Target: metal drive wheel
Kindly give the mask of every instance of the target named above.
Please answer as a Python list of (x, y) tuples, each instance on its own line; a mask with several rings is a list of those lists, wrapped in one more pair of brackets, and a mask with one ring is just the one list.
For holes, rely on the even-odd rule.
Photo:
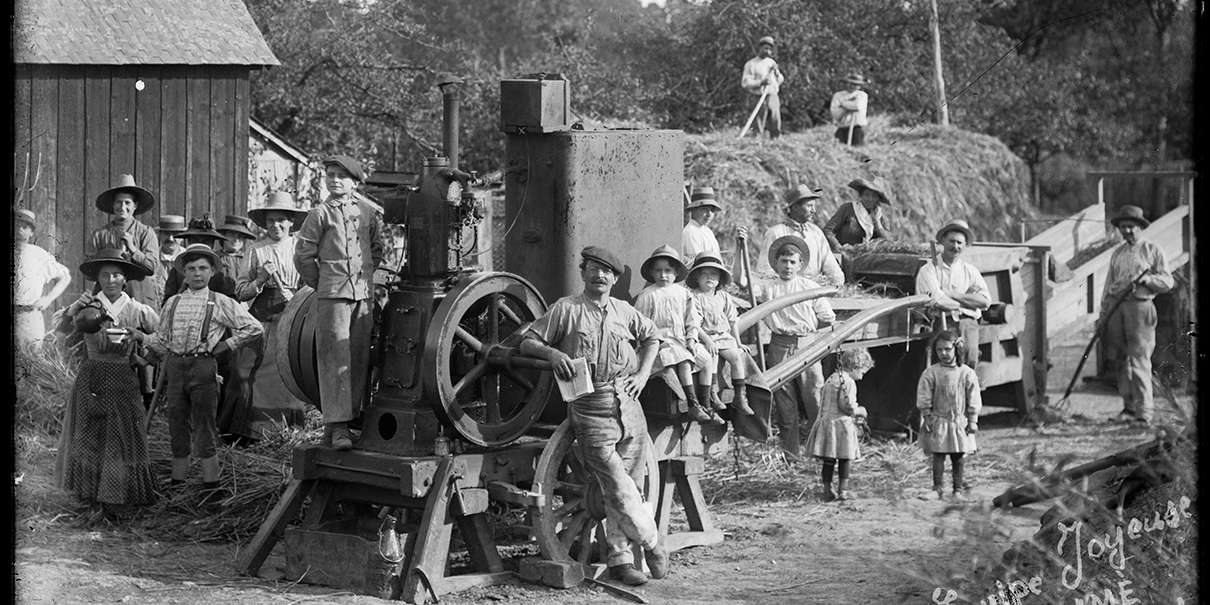
[(537, 420), (548, 398), (553, 380), (550, 372), (489, 361), (489, 352), (498, 345), (515, 347), (519, 345), (524, 328), (544, 312), (547, 306), (534, 286), (519, 276), (501, 272), (470, 274), (448, 292), (434, 313), (426, 334), (423, 367), (424, 392), (442, 421), (464, 439), (479, 446), (499, 446), (508, 444), (524, 434)]
[[(537, 462), (532, 490), (545, 495), (545, 507), (529, 507), (532, 533), (546, 559), (582, 563), (606, 563), (608, 552), (602, 494), (598, 483), (589, 476), (580, 459), (569, 422), (565, 420), (552, 435)], [(659, 469), (653, 446), (648, 436), (645, 445), (646, 449), (644, 475), (638, 485), (649, 510), (654, 517), (660, 488)]]
[(277, 346), (275, 351), (265, 353), (276, 355), (277, 367), (287, 391), (299, 399), (318, 407), (320, 403), (315, 346), (315, 317), (314, 313), (315, 291), (305, 284), (294, 295), (276, 320), (274, 328), (277, 332)]

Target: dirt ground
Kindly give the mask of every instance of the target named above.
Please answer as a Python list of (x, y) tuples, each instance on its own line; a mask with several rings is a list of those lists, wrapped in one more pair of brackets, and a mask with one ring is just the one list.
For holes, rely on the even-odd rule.
[[(1047, 502), (1008, 511), (990, 511), (989, 500), (1013, 483), (1033, 448), (1044, 465), (1071, 453), (1079, 463), (1153, 438), (1149, 429), (1107, 422), (1120, 408), (1120, 400), (1107, 392), (1082, 391), (1071, 398), (1075, 422), (1036, 429), (1020, 426), (1016, 415), (992, 408), (981, 421), (980, 448), (970, 464), (974, 501), (961, 507), (920, 499), (929, 484), (923, 455), (905, 445), (887, 448), (854, 464), (852, 487), (858, 498), (842, 503), (824, 503), (816, 496), (818, 467), (811, 462), (778, 485), (715, 499), (709, 509), (725, 533), (724, 543), (675, 553), (669, 577), (632, 590), (652, 603), (929, 603), (938, 571), (927, 566), (931, 561), (959, 562), (971, 554), (961, 532), (973, 519), (993, 522), (1003, 531), (994, 538), (1005, 545), (1033, 534)], [(375, 598), (283, 580), (281, 545), (262, 570), (261, 578), (241, 578), (232, 568), (240, 546), (162, 542), (123, 530), (91, 531), (72, 524), (69, 501), (51, 488), (49, 453), (28, 468), (19, 468), (15, 574), (18, 600), (24, 603), (313, 603), (365, 604), (383, 602)], [(441, 602), (456, 605), (499, 603), (571, 603), (610, 604), (628, 601), (594, 586), (557, 590), (517, 582), (442, 597)], [(1052, 400), (1059, 399), (1067, 376), (1064, 372), (1049, 384)], [(712, 467), (733, 470), (728, 456), (711, 461)], [(724, 485), (727, 472), (717, 471), (707, 486)], [(1170, 407), (1157, 395), (1159, 409)]]

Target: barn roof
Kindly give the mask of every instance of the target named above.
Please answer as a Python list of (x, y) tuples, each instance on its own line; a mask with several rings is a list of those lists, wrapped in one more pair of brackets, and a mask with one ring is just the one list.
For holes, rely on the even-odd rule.
[(128, 65), (135, 64), (242, 65), (279, 65), (278, 61), (261, 34), (242, 0), (16, 0), (13, 48), (15, 63)]

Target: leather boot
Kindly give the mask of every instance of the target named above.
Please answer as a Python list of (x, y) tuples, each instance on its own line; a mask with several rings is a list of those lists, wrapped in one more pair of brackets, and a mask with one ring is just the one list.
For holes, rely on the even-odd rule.
[(845, 478), (839, 478), (836, 493), (836, 500), (840, 501), (844, 501), (848, 498), (848, 494), (846, 494), (847, 482), (848, 480)]
[(342, 422), (330, 423), (331, 431), (331, 447), (337, 450), (346, 451), (352, 449), (352, 441), (350, 433), (346, 423)]
[(608, 568), (612, 578), (620, 581), (624, 584), (631, 586), (638, 586), (647, 583), (647, 577), (639, 571), (631, 564), (624, 564), (622, 565), (612, 566)]
[(190, 460), (187, 456), (182, 458), (173, 458), (171, 465), (171, 481), (175, 483), (182, 483), (187, 480), (190, 466)]
[(734, 396), (732, 404), (737, 410), (746, 415), (754, 415), (754, 411), (748, 404), (746, 393), (746, 383), (745, 379), (739, 378), (733, 378), (732, 380), (734, 391)]
[(833, 489), (831, 481), (823, 484), (823, 488), (821, 493), (821, 497), (824, 502), (830, 502), (838, 499), (838, 493)]
[(653, 579), (661, 579), (666, 576), (668, 565), (668, 553), (662, 544), (657, 544), (654, 548), (644, 551), (644, 557), (650, 574)]
[(708, 402), (710, 409), (717, 411), (726, 409), (726, 405), (721, 400), (713, 389), (711, 385), (697, 385), (697, 394), (699, 402), (702, 402), (704, 407)]

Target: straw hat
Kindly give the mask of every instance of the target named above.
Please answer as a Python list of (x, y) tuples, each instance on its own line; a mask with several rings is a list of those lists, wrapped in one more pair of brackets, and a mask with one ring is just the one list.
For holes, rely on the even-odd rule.
[(99, 268), (105, 264), (116, 265), (121, 268), (128, 281), (139, 281), (152, 274), (147, 268), (129, 261), (123, 257), (122, 252), (115, 248), (106, 248), (100, 250), (92, 257), (86, 260), (79, 266), (79, 270), (91, 281), (97, 281)]
[(160, 216), (159, 223), (157, 230), (163, 233), (174, 233), (178, 234), (187, 230), (186, 221), (185, 217), (180, 215), (164, 214)]
[(843, 78), (843, 82), (857, 85), (862, 86), (866, 86), (868, 83), (860, 73), (855, 72), (851, 72)]
[(708, 186), (692, 187), (690, 195), (690, 204), (684, 209), (687, 211), (703, 207), (712, 207), (718, 210), (722, 210), (721, 204), (717, 202), (714, 189)]
[(180, 252), (173, 262), (176, 269), (183, 275), (185, 271), (184, 268), (185, 264), (203, 256), (209, 259), (212, 268), (218, 269), (220, 265), (219, 257), (210, 246), (203, 244), (191, 244)]
[(801, 237), (794, 234), (778, 237), (771, 245), (767, 253), (769, 262), (771, 266), (776, 267), (777, 253), (785, 244), (793, 244), (798, 247), (801, 253), (802, 263), (805, 265), (809, 259), (810, 255), (809, 247), (806, 241)]
[(858, 178), (851, 181), (848, 186), (856, 191), (860, 194), (864, 190), (869, 190), (879, 195), (883, 204), (891, 204), (886, 187), (881, 181), (877, 179), (872, 182), (862, 178)]
[(603, 247), (597, 246), (587, 246), (581, 252), (582, 259), (595, 261), (611, 269), (617, 275), (624, 273), (624, 266), (615, 254)]
[(248, 218), (235, 215), (226, 215), (224, 219), (224, 223), (216, 229), (221, 233), (225, 232), (237, 234), (240, 237), (247, 239), (256, 239), (256, 234), (250, 230), (247, 226), (249, 220)]
[(800, 184), (795, 187), (787, 191), (785, 195), (785, 204), (788, 207), (802, 200), (817, 199), (821, 198), (822, 188), (813, 188), (804, 184)]
[(730, 272), (723, 264), (719, 256), (712, 251), (703, 251), (696, 256), (686, 279), (686, 285), (692, 288), (698, 288), (698, 277), (700, 273), (699, 269), (712, 268), (719, 271), (719, 288), (724, 287), (733, 281)]
[(281, 191), (276, 191), (269, 195), (265, 205), (260, 207), (249, 210), (249, 215), (253, 222), (262, 228), (267, 229), (267, 215), (271, 210), (288, 214), (293, 224), (293, 230), (300, 228), (302, 220), (306, 217), (308, 211), (297, 207), (292, 196), (288, 193)]
[(13, 218), (14, 222), (22, 222), (27, 224), (32, 228), (36, 230), (37, 229), (36, 216), (32, 211), (22, 208), (18, 208), (13, 210)]
[(155, 202), (154, 196), (148, 191), (136, 185), (133, 175), (127, 174), (121, 174), (116, 185), (98, 195), (95, 201), (96, 207), (107, 214), (112, 214), (115, 195), (119, 193), (128, 193), (132, 195), (136, 204), (135, 215), (142, 214), (151, 208)]
[(641, 265), (640, 272), (641, 276), (648, 282), (655, 282), (651, 275), (652, 266), (656, 260), (663, 258), (669, 260), (676, 274), (675, 282), (680, 282), (686, 278), (688, 270), (681, 259), (679, 253), (671, 246), (665, 244), (656, 249), (646, 261)]
[(1150, 223), (1144, 216), (1144, 212), (1140, 207), (1133, 205), (1125, 205), (1119, 208), (1115, 216), (1111, 219), (1111, 223), (1116, 227), (1123, 221), (1133, 221), (1139, 224), (1143, 228), (1149, 227)]
[(771, 46), (772, 47), (776, 47), (775, 42), (773, 36), (763, 36), (758, 41), (758, 46), (765, 45)]
[(974, 242), (974, 235), (966, 220), (960, 219), (953, 219), (941, 227), (936, 234), (936, 240), (940, 242), (945, 234), (955, 230), (960, 231), (965, 235), (968, 246)]

